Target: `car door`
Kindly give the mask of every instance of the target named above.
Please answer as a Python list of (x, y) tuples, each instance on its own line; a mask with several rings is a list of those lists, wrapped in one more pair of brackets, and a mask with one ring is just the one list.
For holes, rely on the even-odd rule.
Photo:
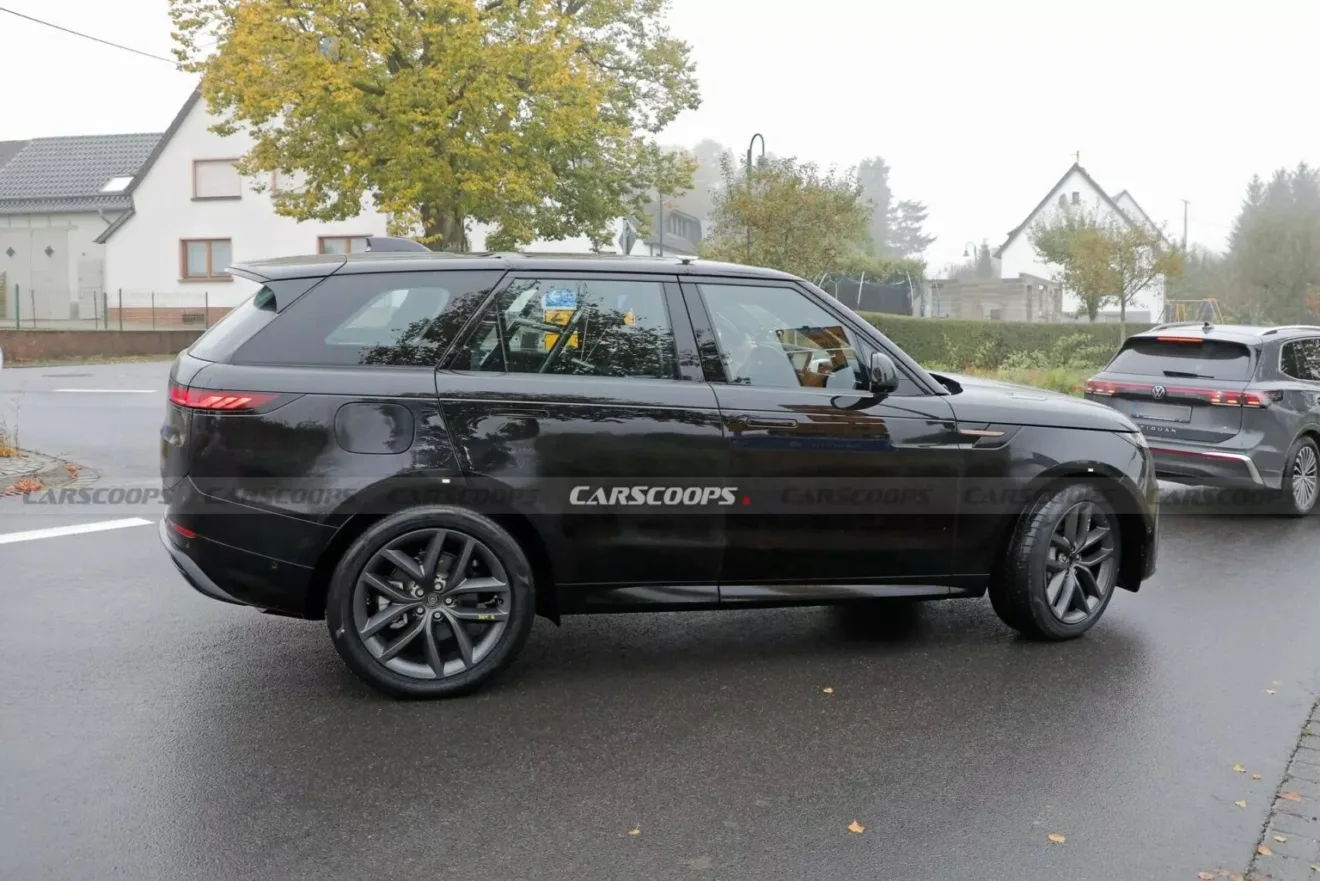
[(714, 279), (684, 281), (683, 288), (728, 436), (731, 479), (739, 485), (740, 503), (728, 516), (720, 599), (753, 599), (797, 593), (808, 599), (860, 593), (850, 585), (920, 583), (950, 573), (956, 539), (958, 491), (963, 454), (950, 404), (907, 376), (895, 395), (873, 395), (862, 366), (882, 347), (829, 302), (792, 283)]
[(438, 392), (466, 474), (477, 481), (518, 490), (540, 532), (561, 590), (561, 610), (633, 604), (715, 601), (726, 498), (721, 489), (728, 458), (717, 400), (701, 373), (692, 332), (674, 277), (634, 274), (515, 272), (437, 380)]

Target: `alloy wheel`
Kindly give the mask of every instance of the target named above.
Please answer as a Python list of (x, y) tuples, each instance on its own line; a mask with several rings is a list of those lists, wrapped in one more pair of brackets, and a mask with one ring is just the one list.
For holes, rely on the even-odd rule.
[(511, 590), (503, 564), (485, 543), (458, 530), (433, 528), (413, 531), (392, 540), (373, 555), (355, 583), (352, 605), (353, 623), (364, 646), (379, 663), (398, 674), (417, 679), (445, 679), (473, 668), (498, 645), (507, 628), (510, 614)]
[(1301, 511), (1308, 511), (1316, 501), (1317, 490), (1320, 485), (1320, 468), (1314, 447), (1303, 445), (1298, 451), (1293, 463), (1292, 492), (1296, 507)]
[(1115, 530), (1109, 514), (1091, 501), (1076, 503), (1063, 514), (1052, 533), (1045, 563), (1046, 587), (1046, 600), (1054, 616), (1063, 623), (1073, 625), (1085, 622), (1100, 610), (1116, 581), (1118, 560)]

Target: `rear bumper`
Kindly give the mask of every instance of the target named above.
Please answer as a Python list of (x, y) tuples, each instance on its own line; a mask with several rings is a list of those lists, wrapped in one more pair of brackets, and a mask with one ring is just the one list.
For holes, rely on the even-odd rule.
[(1251, 456), (1245, 452), (1221, 450), (1212, 448), (1173, 444), (1152, 440), (1151, 449), (1157, 475), (1161, 480), (1197, 485), (1257, 488), (1261, 489), (1272, 488)]
[[(159, 529), (160, 538), (171, 560), (187, 583), (204, 596), (223, 602), (244, 605), (274, 613), (304, 618), (312, 614), (313, 566), (280, 558), (293, 555), (304, 556), (318, 543), (323, 550), (334, 530), (216, 499), (199, 500), (195, 487), (186, 479), (172, 490), (170, 508)], [(277, 557), (261, 552), (274, 547), (287, 547), (291, 553)], [(183, 528), (183, 533), (171, 527), (171, 523)]]

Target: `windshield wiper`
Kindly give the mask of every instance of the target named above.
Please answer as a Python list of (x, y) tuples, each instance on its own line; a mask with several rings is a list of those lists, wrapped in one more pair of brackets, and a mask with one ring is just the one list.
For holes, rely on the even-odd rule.
[(1214, 376), (1185, 371), (1171, 370), (1165, 369), (1163, 372), (1164, 376), (1186, 378), (1195, 378), (1214, 379)]

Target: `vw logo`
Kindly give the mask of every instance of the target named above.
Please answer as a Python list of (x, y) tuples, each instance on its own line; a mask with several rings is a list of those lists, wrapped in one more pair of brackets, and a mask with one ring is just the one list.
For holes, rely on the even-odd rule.
[(1167, 395), (1167, 388), (1161, 385), (1155, 385), (1152, 389), (1152, 396), (1156, 401), (1163, 400)]

